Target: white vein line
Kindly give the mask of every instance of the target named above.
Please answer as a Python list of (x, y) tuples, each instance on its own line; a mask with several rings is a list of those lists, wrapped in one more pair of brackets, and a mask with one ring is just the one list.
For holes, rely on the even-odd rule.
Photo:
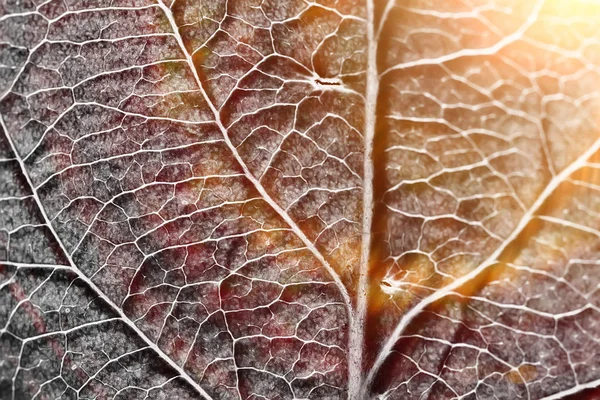
[(569, 395), (577, 393), (583, 390), (588, 389), (595, 388), (600, 386), (600, 378), (586, 383), (576, 385), (569, 389), (557, 392), (551, 395), (542, 398), (539, 400), (559, 400)]
[(388, 0), (386, 4), (378, 25), (378, 28), (376, 34), (376, 40), (379, 40), (380, 38), (385, 25), (388, 19), (388, 17), (395, 5), (395, 0)]
[(184, 379), (197, 391), (208, 399), (212, 399), (199, 384), (194, 381), (186, 372), (169, 357), (133, 323), (120, 307), (119, 307), (90, 279), (84, 275), (82, 271), (78, 269), (72, 258), (56, 232), (48, 217), (46, 212), (28, 174), (22, 159), (20, 157), (4, 123), (2, 116), (0, 116), (0, 128), (3, 130), (12, 151), (15, 155), (21, 169), (21, 171), (33, 193), (33, 196), (45, 222), (71, 266), (73, 270), (78, 276), (78, 278), (85, 282), (94, 292), (112, 308), (116, 311), (122, 320), (152, 349), (156, 352), (158, 356), (162, 359)]
[(227, 145), (244, 172), (246, 176), (253, 184), (262, 197), (285, 221), (292, 229), (295, 234), (300, 238), (308, 250), (318, 259), (328, 272), (338, 287), (349, 310), (348, 315), (350, 320), (353, 321), (351, 300), (347, 290), (336, 271), (334, 270), (304, 233), (292, 219), (270, 196), (259, 181), (253, 175), (248, 168), (232, 143), (220, 118), (219, 113), (205, 91), (191, 56), (187, 50), (180, 34), (175, 20), (169, 7), (164, 4), (163, 0), (159, 0), (158, 4), (165, 14), (169, 21), (173, 30), (176, 39), (187, 60), (190, 69), (195, 79), (201, 93), (204, 99), (214, 115), (215, 122), (221, 131)]
[[(0, 261), (0, 266), (3, 265), (10, 266), (19, 269), (25, 269), (40, 268), (45, 269), (60, 270), (73, 271), (73, 267), (69, 265), (42, 264), (32, 263), (27, 263), (8, 261)], [(46, 226), (45, 224), (42, 226)]]
[(406, 314), (400, 320), (393, 333), (388, 339), (378, 355), (365, 381), (365, 390), (370, 386), (377, 372), (406, 328), (412, 321), (416, 317), (428, 306), (448, 295), (476, 277), (489, 267), (495, 264), (500, 256), (504, 251), (523, 231), (533, 218), (536, 212), (552, 194), (562, 182), (563, 182), (573, 173), (586, 165), (586, 161), (598, 151), (600, 150), (600, 138), (598, 138), (589, 149), (575, 160), (560, 173), (553, 178), (536, 200), (523, 216), (517, 226), (512, 232), (510, 236), (485, 260), (477, 267), (469, 273), (454, 281), (450, 284), (438, 290), (433, 294), (423, 299)]
[(372, 237), (371, 233), (373, 217), (373, 182), (374, 178), (373, 151), (373, 145), (375, 134), (377, 103), (379, 88), (379, 79), (377, 65), (377, 40), (375, 30), (375, 9), (374, 0), (366, 0), (367, 18), (367, 64), (364, 139), (363, 171), (363, 200), (362, 241), (357, 292), (357, 313), (350, 326), (349, 339), (349, 358), (348, 362), (349, 374), (349, 400), (359, 400), (361, 396), (363, 375), (363, 359), (366, 317), (368, 306), (369, 284), (369, 263)]
[[(67, 335), (71, 333), (91, 327), (118, 321), (122, 321), (122, 318), (118, 318), (107, 318), (95, 321), (88, 322), (66, 329), (51, 331), (35, 335), (34, 336), (22, 337), (15, 335), (9, 332), (13, 336), (17, 337), (24, 343), (35, 341), (43, 338), (50, 337), (61, 334), (63, 335)], [(31, 301), (31, 299), (27, 297), (26, 301)], [(137, 350), (145, 350), (145, 347)]]
[(393, 71), (408, 68), (427, 65), (439, 65), (459, 58), (473, 56), (481, 56), (497, 54), (500, 50), (522, 38), (527, 30), (536, 22), (546, 0), (537, 0), (531, 12), (528, 17), (518, 30), (504, 37), (493, 45), (485, 48), (470, 48), (464, 49), (442, 56), (434, 58), (429, 58), (397, 64), (388, 68), (380, 74), (382, 77)]

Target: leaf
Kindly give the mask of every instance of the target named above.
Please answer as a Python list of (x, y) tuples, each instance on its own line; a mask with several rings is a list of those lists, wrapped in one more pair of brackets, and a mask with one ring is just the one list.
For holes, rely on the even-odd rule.
[(589, 0), (443, 2), (350, 0), (148, 1), (144, 0), (16, 2), (6, 0), (0, 6), (0, 399), (92, 398), (333, 399), (389, 398), (394, 399), (559, 399), (599, 385), (600, 315), (598, 308), (600, 233), (600, 68), (600, 8)]

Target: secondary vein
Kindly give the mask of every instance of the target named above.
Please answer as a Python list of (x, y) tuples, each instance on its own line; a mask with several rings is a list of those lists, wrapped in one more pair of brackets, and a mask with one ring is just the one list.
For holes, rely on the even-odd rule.
[(228, 147), (243, 170), (246, 177), (255, 187), (262, 197), (279, 215), (292, 229), (294, 233), (298, 236), (306, 247), (321, 263), (328, 272), (338, 287), (346, 305), (349, 311), (348, 316), (352, 321), (351, 302), (349, 294), (341, 279), (337, 273), (330, 265), (324, 257), (293, 220), (271, 197), (257, 178), (251, 173), (227, 134), (227, 130), (221, 121), (219, 113), (207, 94), (193, 62), (191, 55), (187, 50), (179, 31), (177, 24), (169, 7), (164, 4), (163, 0), (159, 0), (158, 4), (163, 11), (169, 22), (179, 45), (186, 58), (189, 67), (199, 88), (199, 90), (214, 116), (214, 121), (220, 130)]
[(581, 155), (551, 180), (532, 205), (523, 216), (517, 226), (502, 244), (485, 260), (469, 273), (455, 280), (450, 284), (438, 290), (433, 294), (423, 299), (405, 315), (401, 319), (394, 331), (380, 351), (365, 381), (365, 387), (370, 386), (377, 372), (392, 350), (395, 344), (409, 324), (428, 306), (450, 294), (478, 276), (488, 268), (496, 263), (499, 258), (508, 247), (524, 230), (545, 202), (554, 192), (562, 182), (579, 169), (584, 166), (588, 159), (600, 150), (600, 137), (588, 150)]
[(99, 287), (78, 268), (54, 228), (45, 210), (25, 167), (24, 163), (19, 154), (7, 130), (2, 117), (0, 115), (0, 127), (4, 132), (12, 152), (13, 152), (23, 174), (32, 192), (32, 195), (39, 209), (45, 223), (70, 264), (74, 273), (84, 282), (105, 302), (117, 313), (122, 321), (126, 324), (162, 359), (167, 363), (200, 394), (208, 399), (212, 399), (201, 386), (192, 379), (182, 367), (178, 365), (168, 356), (133, 323), (120, 307), (113, 302)]

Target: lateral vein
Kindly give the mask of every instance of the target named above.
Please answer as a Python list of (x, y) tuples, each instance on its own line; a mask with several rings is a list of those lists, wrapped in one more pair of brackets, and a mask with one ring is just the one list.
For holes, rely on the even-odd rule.
[(214, 115), (214, 120), (221, 132), (229, 149), (243, 170), (246, 177), (255, 187), (262, 197), (279, 215), (292, 229), (294, 233), (298, 236), (306, 247), (321, 263), (331, 276), (334, 281), (339, 288), (349, 312), (348, 315), (352, 321), (352, 303), (348, 292), (340, 277), (314, 245), (288, 214), (272, 199), (263, 186), (250, 171), (228, 136), (227, 131), (220, 118), (219, 113), (208, 96), (196, 69), (191, 56), (187, 50), (180, 34), (175, 20), (169, 7), (164, 4), (163, 0), (159, 0), (158, 4), (165, 14), (170, 23), (177, 41), (187, 60), (190, 69), (199, 88), (201, 94)]
[(6, 137), (11, 149), (30, 188), (34, 199), (47, 226), (70, 264), (72, 271), (76, 273), (79, 279), (83, 281), (104, 301), (119, 315), (121, 320), (127, 325), (162, 359), (195, 389), (199, 393), (206, 398), (212, 400), (212, 399), (201, 386), (192, 379), (183, 368), (178, 365), (168, 356), (133, 323), (120, 307), (115, 304), (100, 288), (77, 267), (53, 226), (45, 210), (25, 167), (24, 163), (16, 149), (11, 137), (9, 135), (2, 117), (0, 115), (0, 126), (4, 131)]
[(523, 216), (517, 226), (502, 244), (486, 259), (473, 270), (467, 274), (457, 279), (450, 284), (436, 291), (431, 295), (422, 299), (420, 302), (401, 318), (393, 333), (388, 339), (378, 355), (372, 368), (369, 373), (365, 382), (366, 387), (370, 386), (377, 372), (406, 328), (412, 321), (416, 317), (428, 306), (441, 299), (475, 278), (488, 268), (496, 263), (500, 256), (508, 247), (524, 230), (547, 199), (552, 195), (559, 185), (565, 181), (569, 176), (585, 165), (587, 160), (600, 150), (600, 138), (598, 138), (588, 150), (581, 155), (551, 180), (532, 205)]

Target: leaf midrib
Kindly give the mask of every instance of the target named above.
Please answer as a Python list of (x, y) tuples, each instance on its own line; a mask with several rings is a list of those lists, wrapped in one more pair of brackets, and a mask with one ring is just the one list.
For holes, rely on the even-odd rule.
[(365, 324), (367, 316), (369, 287), (369, 269), (371, 252), (372, 230), (374, 207), (374, 176), (373, 147), (377, 116), (377, 106), (380, 80), (378, 75), (377, 60), (378, 46), (377, 33), (375, 29), (375, 7), (374, 0), (366, 0), (367, 58), (365, 111), (363, 167), (363, 182), (362, 239), (360, 263), (358, 267), (357, 314), (351, 323), (348, 354), (349, 376), (348, 388), (350, 400), (359, 400), (364, 391), (363, 378), (363, 355), (365, 347)]

